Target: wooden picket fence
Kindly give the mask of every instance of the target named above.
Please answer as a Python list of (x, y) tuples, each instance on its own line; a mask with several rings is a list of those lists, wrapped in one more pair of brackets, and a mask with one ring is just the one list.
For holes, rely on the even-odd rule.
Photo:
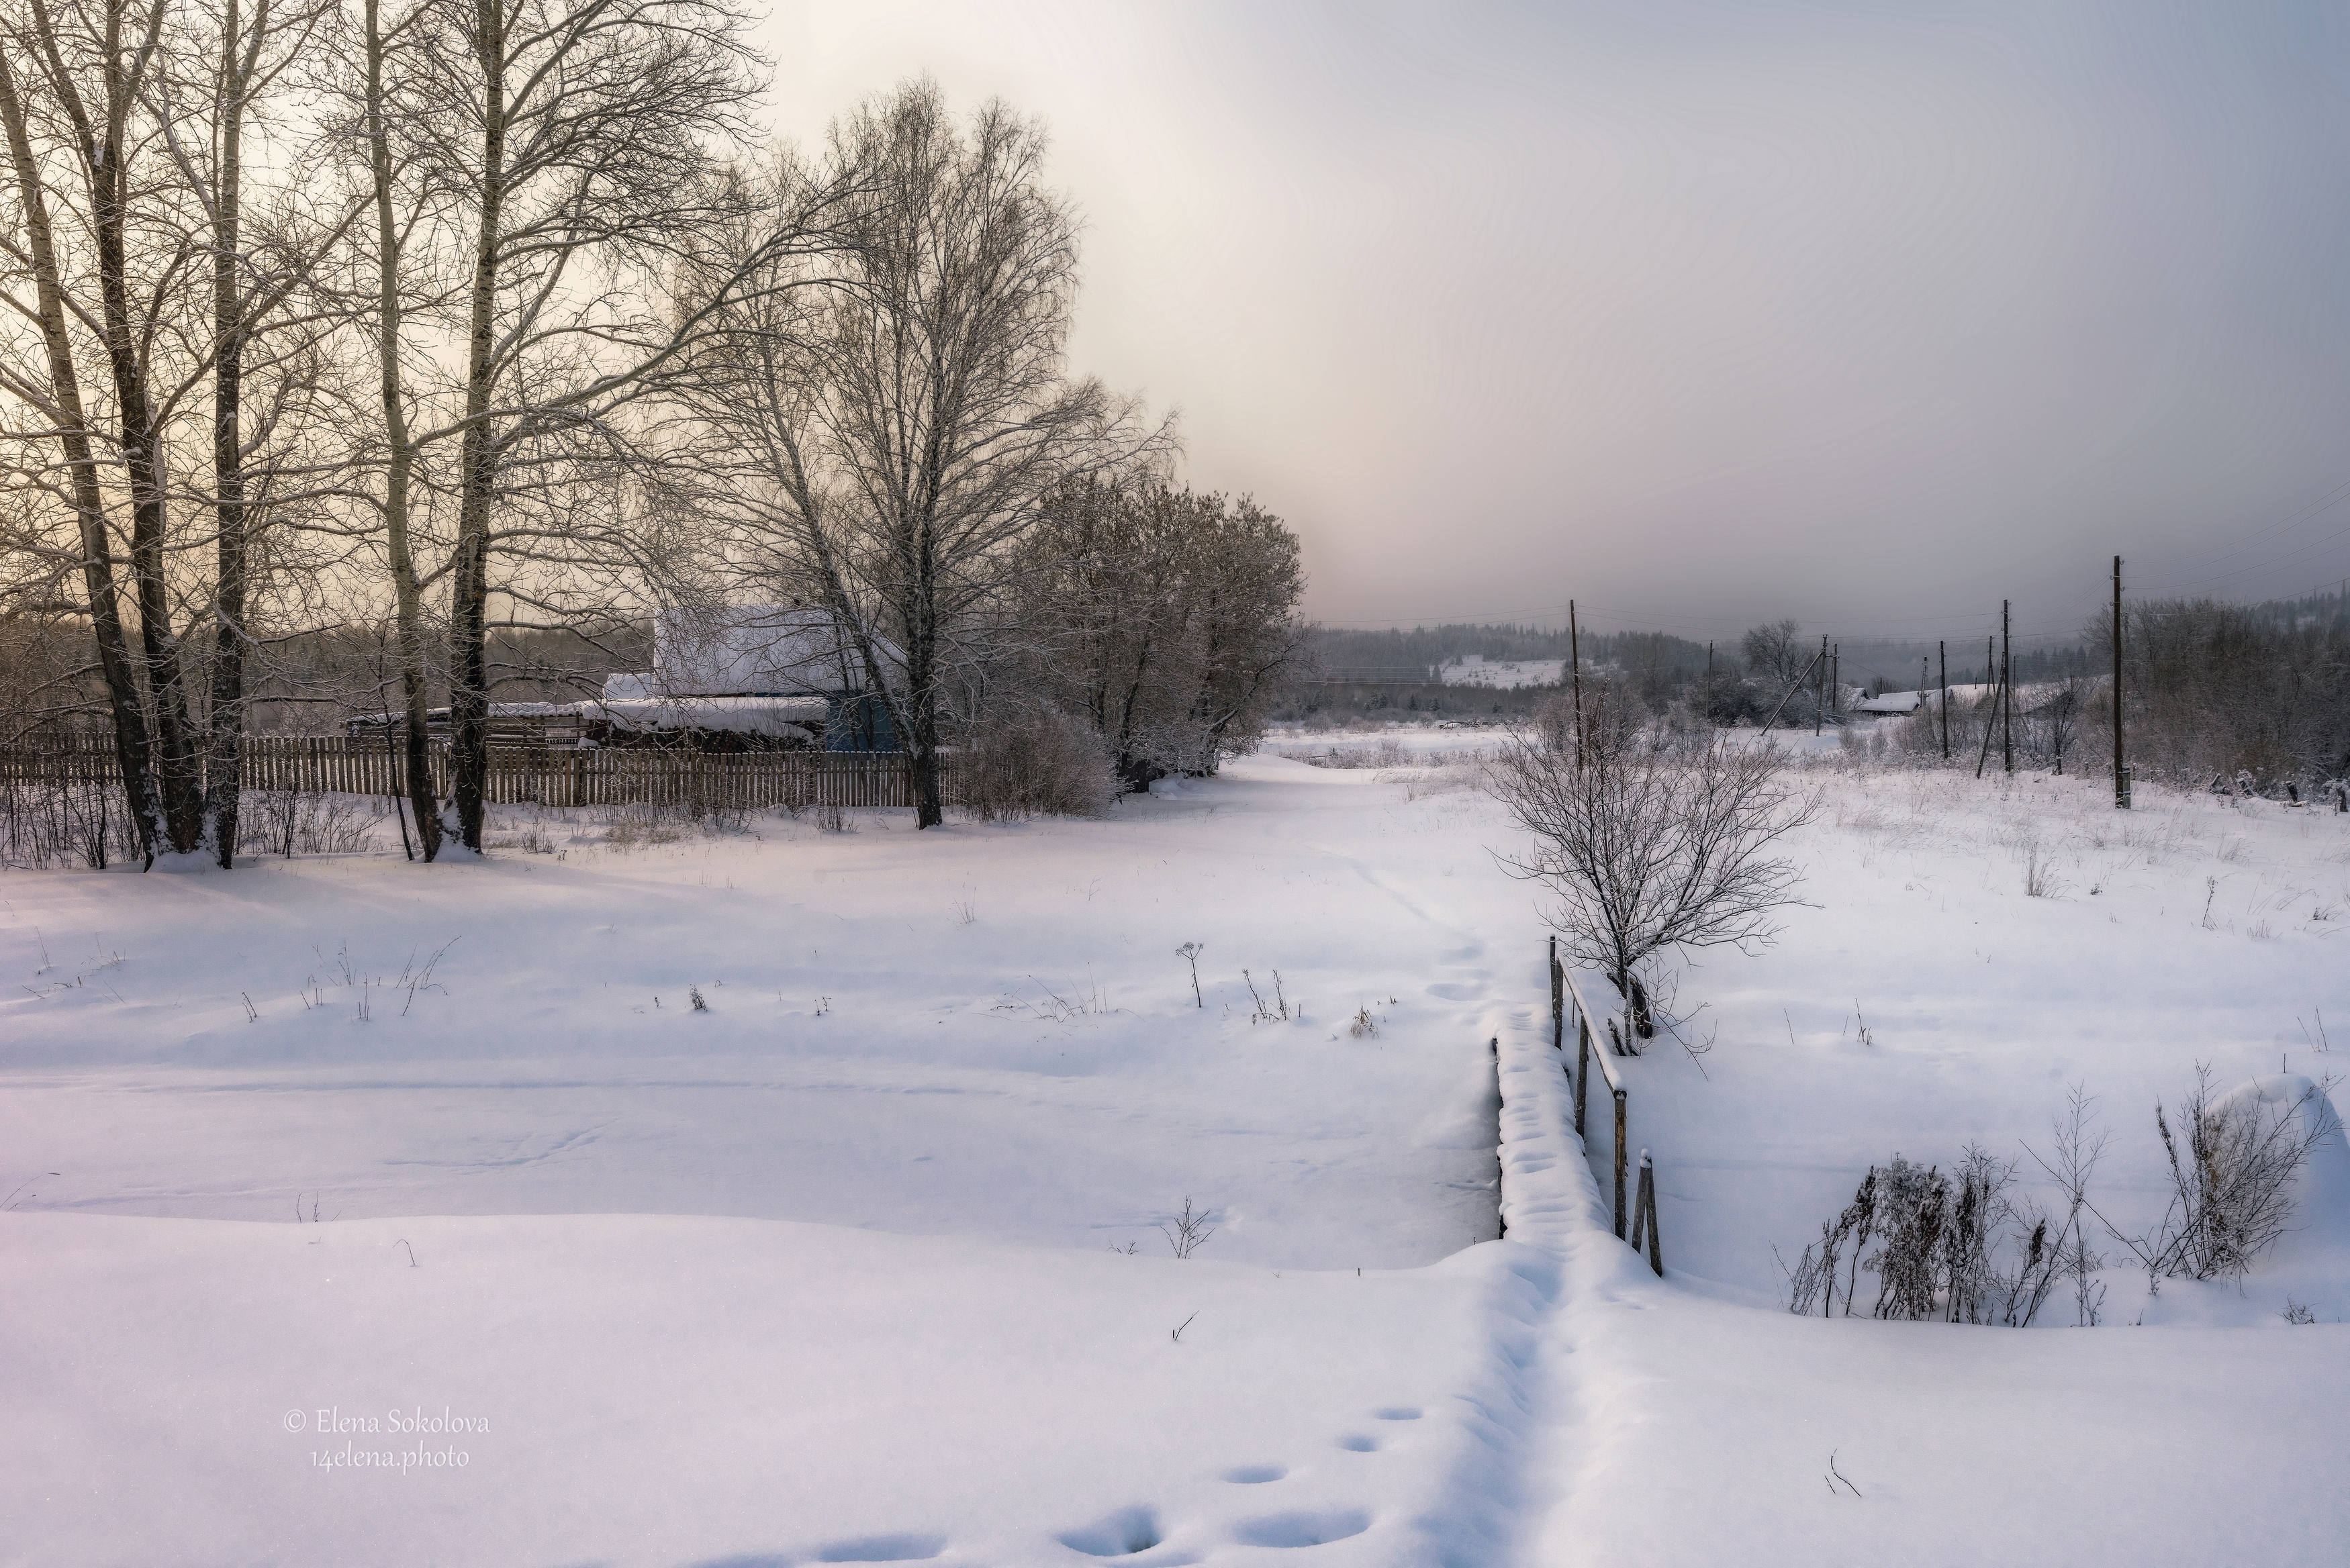
[(1612, 1210), (1616, 1236), (1626, 1240), (1628, 1218), (1630, 1244), (1637, 1252), (1642, 1250), (1644, 1238), (1649, 1264), (1659, 1277), (1664, 1273), (1657, 1217), (1653, 1164), (1648, 1150), (1640, 1150), (1637, 1181), (1627, 1210), (1628, 1144), (1628, 1090), (1606, 1049), (1596, 1046), (1592, 1020), (1607, 1016), (1594, 1012), (1557, 955), (1557, 940), (1552, 936), (1549, 952), (1555, 1048), (1561, 1052), (1563, 1067), (1565, 1032), (1571, 1012), (1577, 1041), (1576, 1063), (1568, 1072), (1573, 1092), (1575, 1131), (1588, 1147), (1586, 1112), (1591, 1070), (1596, 1063), (1613, 1105)]
[[(555, 807), (651, 805), (737, 811), (781, 806), (904, 807), (913, 804), (904, 755), (803, 751), (730, 753), (530, 746), (492, 746), (486, 790), (492, 805), (536, 804)], [(406, 760), (382, 737), (257, 735), (244, 742), (241, 788), (379, 796), (406, 793)], [(68, 737), (0, 748), (0, 780), (39, 783), (119, 782), (120, 767), (110, 737)], [(427, 742), (432, 793), (445, 798), (450, 789), (450, 742), (439, 738)], [(953, 757), (941, 758), (941, 793), (944, 804), (961, 805), (960, 773)]]

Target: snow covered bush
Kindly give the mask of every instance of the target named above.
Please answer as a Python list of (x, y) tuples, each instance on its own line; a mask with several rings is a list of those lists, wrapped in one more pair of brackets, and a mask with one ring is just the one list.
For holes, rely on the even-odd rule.
[[(2105, 1140), (2090, 1132), (2092, 1100), (2077, 1086), (2055, 1128), (2054, 1159), (2036, 1159), (2058, 1188), (2063, 1205), (2053, 1217), (2029, 1198), (2012, 1197), (2015, 1167), (1971, 1145), (1948, 1176), (1896, 1156), (1886, 1168), (1871, 1167), (1853, 1199), (1787, 1270), (1787, 1308), (1803, 1314), (1849, 1315), (2029, 1326), (2060, 1282), (2072, 1280), (2080, 1324), (2098, 1323), (2104, 1287), (2093, 1278), (2106, 1260), (2089, 1248), (2085, 1221), (2093, 1218), (2145, 1268), (2152, 1290), (2166, 1277), (2206, 1281), (2243, 1275), (2291, 1228), (2300, 1178), (2316, 1147), (2341, 1133), (2324, 1085), (2290, 1075), (2261, 1078), (2214, 1098), (2209, 1070), (2199, 1068), (2196, 1088), (2178, 1107), (2157, 1106), (2156, 1126), (2168, 1162), (2172, 1189), (2161, 1220), (2146, 1234), (2125, 1234), (2089, 1199), (2087, 1188)], [(1874, 1303), (1858, 1279), (1865, 1270), (1877, 1277)]]
[(1255, 750), (1280, 691), (1305, 661), (1305, 629), (1294, 618), (1305, 583), (1297, 538), (1284, 524), (1251, 500), (1175, 488), (1161, 473), (1139, 472), (1070, 483), (1047, 496), (1018, 554), (1011, 618), (1021, 650), (1009, 660), (1008, 680), (1035, 701), (1054, 704), (1100, 736), (1126, 788), (1139, 791), (1161, 776), (1212, 774), (1225, 758)]
[(983, 821), (1024, 819), (1035, 815), (1098, 816), (1106, 813), (1119, 789), (1108, 748), (1091, 727), (1050, 710), (1037, 710), (1009, 716), (977, 731), (964, 747), (959, 763), (964, 804), (972, 817)]
[[(1800, 1314), (1838, 1315), (1852, 1316), (1857, 1301), (1863, 1315), (1883, 1319), (2028, 1326), (2073, 1264), (2067, 1247), (2078, 1215), (2054, 1228), (2035, 1204), (2011, 1197), (2015, 1166), (1970, 1146), (1949, 1175), (1896, 1156), (1884, 1168), (1872, 1166), (1848, 1205), (1789, 1270), (1789, 1311)], [(1875, 1301), (1868, 1303), (1858, 1278), (1864, 1270), (1877, 1276)]]
[(1813, 801), (1782, 781), (1782, 756), (1773, 747), (1736, 745), (1719, 736), (1679, 737), (1652, 732), (1638, 722), (1632, 702), (1605, 689), (1586, 695), (1579, 727), (1571, 710), (1547, 709), (1534, 730), (1513, 732), (1488, 768), (1488, 786), (1534, 840), (1530, 849), (1496, 857), (1508, 873), (1541, 883), (1560, 900), (1547, 919), (1563, 936), (1562, 956), (1602, 970), (1634, 1003), (1633, 1028), (1643, 1038), (1653, 1034), (1638, 967), (1662, 950), (1734, 946), (1745, 950), (1775, 936), (1773, 911), (1793, 903), (1799, 873), (1792, 861), (1769, 853), (1774, 845), (1814, 815)]
[(2199, 1066), (2196, 1088), (2177, 1110), (2177, 1130), (2167, 1109), (2158, 1102), (2156, 1119), (2173, 1186), (2163, 1218), (2153, 1232), (2135, 1238), (2119, 1237), (2145, 1266), (2151, 1281), (2167, 1276), (2205, 1280), (2241, 1275), (2288, 1229), (2294, 1185), (2313, 1149), (2341, 1131), (2323, 1086), (2304, 1079), (2271, 1079), (2253, 1082), (2214, 1099), (2210, 1068)]

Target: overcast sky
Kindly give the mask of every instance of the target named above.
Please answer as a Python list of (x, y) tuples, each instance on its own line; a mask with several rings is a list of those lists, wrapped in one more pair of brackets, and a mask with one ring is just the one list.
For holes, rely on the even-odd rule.
[(1305, 539), (1312, 616), (1360, 624), (1559, 618), (1571, 594), (1598, 624), (1721, 636), (1780, 614), (1849, 636), (1975, 637), (2009, 596), (2022, 630), (2070, 632), (2096, 604), (2118, 550), (2130, 588), (2257, 597), (2309, 591), (2350, 569), (2350, 6), (2329, 5), (1676, 5), (889, 4), (781, 5), (760, 36), (776, 60), (776, 127), (808, 140), (858, 98), (928, 70), (961, 108), (996, 94), (1047, 122), (1055, 174), (1088, 221), (1075, 366), (1180, 413), (1192, 484), (1254, 494)]

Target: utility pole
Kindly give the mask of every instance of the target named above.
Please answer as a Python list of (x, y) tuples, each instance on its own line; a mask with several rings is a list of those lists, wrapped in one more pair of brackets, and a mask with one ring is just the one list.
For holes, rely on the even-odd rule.
[(1829, 691), (1831, 702), (1835, 709), (1840, 709), (1841, 696), (1840, 666), (1840, 644), (1836, 644), (1831, 658)]
[(2125, 760), (2122, 689), (2122, 664), (2123, 644), (2121, 556), (2114, 556), (2112, 628), (2114, 767), (2116, 810), (2131, 810), (2131, 776)]
[(1826, 685), (1828, 675), (1829, 644), (1827, 638), (1824, 634), (1822, 648), (1819, 657), (1819, 687), (1815, 708), (1815, 737), (1822, 734), (1827, 698)]
[(1940, 661), (1940, 721), (1942, 758), (1946, 761), (1950, 760), (1950, 697), (1947, 665), (1947, 640), (1940, 640), (1938, 646)]
[(2003, 698), (2002, 709), (2002, 739), (2004, 771), (2012, 775), (2014, 770), (2012, 729), (2012, 691), (2009, 601), (2003, 599), (2001, 638), (2001, 682)]
[(1570, 598), (1570, 652), (1573, 670), (1573, 683), (1575, 732), (1575, 761), (1578, 770), (1583, 766), (1585, 751), (1584, 721), (1580, 675), (1579, 641), (1575, 601)]

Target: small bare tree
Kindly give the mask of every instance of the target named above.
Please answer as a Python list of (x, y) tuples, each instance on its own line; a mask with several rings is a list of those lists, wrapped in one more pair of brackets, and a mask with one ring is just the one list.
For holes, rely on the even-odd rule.
[(1214, 1234), (1214, 1228), (1207, 1225), (1208, 1210), (1194, 1211), (1192, 1199), (1187, 1196), (1182, 1213), (1159, 1227), (1166, 1236), (1175, 1257), (1180, 1260), (1189, 1258)]
[(1799, 874), (1792, 861), (1769, 853), (1785, 836), (1812, 819), (1812, 800), (1783, 783), (1775, 748), (1735, 745), (1718, 736), (1659, 741), (1628, 722), (1621, 698), (1602, 697), (1586, 721), (1583, 761), (1557, 722), (1513, 734), (1489, 769), (1488, 786), (1534, 839), (1526, 851), (1498, 857), (1505, 871), (1543, 884), (1560, 899), (1549, 920), (1561, 932), (1566, 955), (1604, 970), (1634, 1006), (1633, 1027), (1642, 1038), (1654, 1034), (1638, 968), (1660, 950), (1735, 946), (1745, 951), (1775, 937), (1774, 910), (1793, 904)]

